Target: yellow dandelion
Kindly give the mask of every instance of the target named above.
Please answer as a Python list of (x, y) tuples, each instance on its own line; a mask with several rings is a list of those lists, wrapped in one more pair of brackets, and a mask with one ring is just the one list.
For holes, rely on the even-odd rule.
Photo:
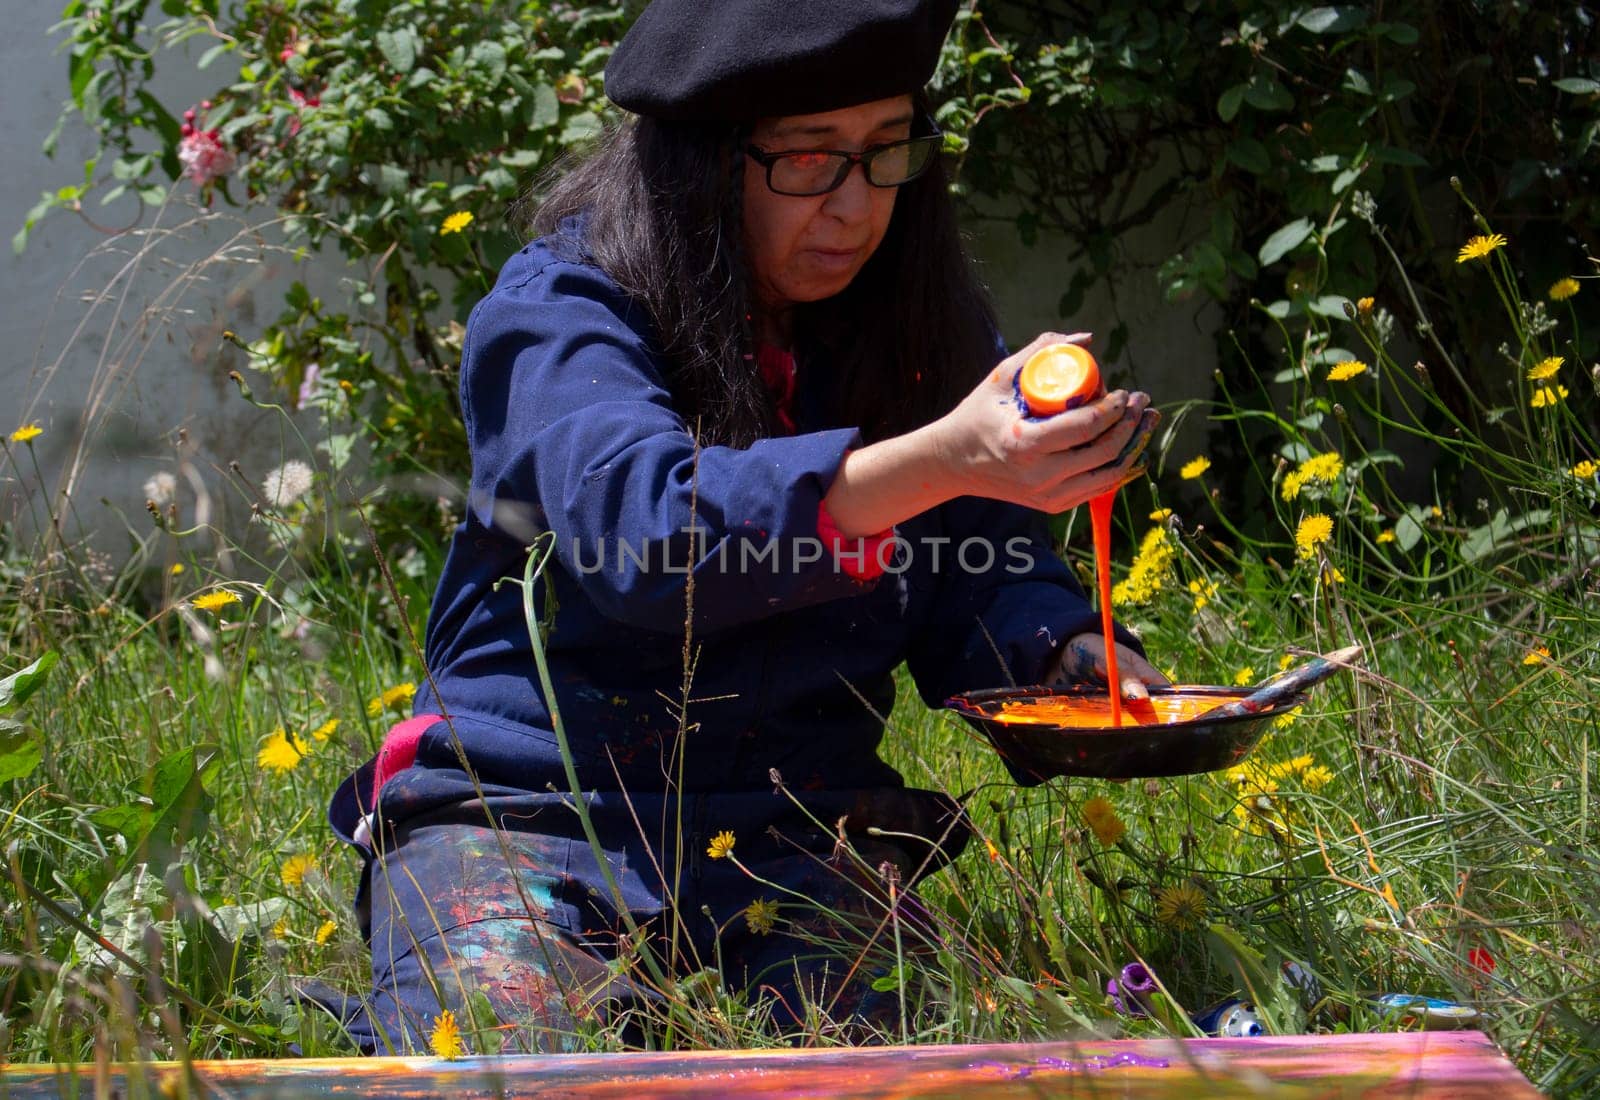
[(1148, 518), (1155, 523), (1165, 523), (1174, 514), (1170, 508), (1160, 508), (1150, 513)]
[(1377, 534), (1375, 542), (1381, 544), (1392, 543), (1397, 541), (1397, 536), (1393, 529), (1385, 529)]
[(1291, 653), (1285, 653), (1278, 659), (1277, 668), (1280, 672), (1286, 670), (1295, 663), (1296, 659), (1295, 655)]
[(317, 863), (315, 856), (308, 854), (302, 853), (288, 857), (280, 868), (280, 879), (285, 887), (291, 889), (297, 888), (302, 885), (307, 874), (315, 868)]
[(9, 441), (13, 443), (28, 443), (43, 434), (43, 430), (35, 421), (15, 429), (9, 436)]
[(1250, 666), (1245, 666), (1236, 672), (1233, 679), (1234, 684), (1238, 686), (1244, 686), (1253, 683), (1256, 677), (1255, 670)]
[(1324, 566), (1323, 575), (1330, 584), (1342, 583), (1346, 580), (1345, 576), (1337, 566), (1328, 564)]
[(1569, 472), (1574, 476), (1581, 479), (1587, 479), (1594, 478), (1600, 471), (1600, 464), (1593, 460), (1583, 460), (1571, 468)]
[(214, 613), (229, 605), (242, 602), (238, 594), (228, 589), (220, 589), (195, 598), (189, 602), (195, 609)]
[(445, 1009), (439, 1014), (429, 1035), (429, 1046), (435, 1057), (451, 1060), (461, 1057), (466, 1051), (452, 1010)]
[(280, 726), (271, 733), (258, 751), (257, 762), (260, 768), (271, 771), (286, 772), (294, 770), (306, 754), (295, 742), (292, 735)]
[(1559, 384), (1553, 387), (1547, 386), (1537, 388), (1530, 399), (1530, 407), (1535, 408), (1553, 408), (1570, 395), (1566, 387)]
[(318, 946), (324, 945), (330, 940), (337, 930), (337, 922), (333, 920), (327, 920), (319, 926), (314, 936), (315, 942)]
[(752, 934), (764, 936), (770, 934), (774, 927), (777, 914), (777, 906), (766, 898), (757, 898), (744, 911), (747, 927)]
[(1299, 779), (1303, 787), (1309, 791), (1316, 791), (1333, 780), (1335, 774), (1324, 765), (1315, 765), (1302, 770)]
[(369, 717), (377, 717), (387, 708), (409, 703), (416, 694), (416, 684), (407, 682), (391, 687), (369, 701), (367, 705), (367, 713)]
[(1332, 520), (1328, 515), (1315, 513), (1306, 516), (1299, 522), (1295, 534), (1295, 540), (1298, 558), (1307, 560), (1315, 556), (1319, 547), (1327, 543), (1331, 538), (1333, 526)]
[(1275, 719), (1273, 724), (1275, 729), (1286, 729), (1295, 723), (1302, 711), (1302, 707), (1294, 707), (1284, 713)]
[(473, 214), (469, 211), (458, 211), (450, 214), (443, 221), (438, 232), (440, 236), (461, 232), (471, 225), (475, 219)]
[(1160, 889), (1155, 894), (1157, 921), (1161, 924), (1179, 931), (1187, 931), (1202, 927), (1208, 912), (1208, 899), (1199, 885), (1191, 879)]
[(270, 931), (271, 937), (278, 940), (286, 939), (288, 932), (288, 921), (284, 918), (279, 918), (273, 925)]
[(1532, 381), (1542, 381), (1553, 377), (1564, 364), (1564, 358), (1560, 356), (1550, 356), (1541, 360), (1527, 371), (1526, 378)]
[(1363, 316), (1370, 315), (1374, 308), (1375, 304), (1375, 299), (1370, 296), (1358, 298), (1356, 305), (1358, 313)]
[(1081, 812), (1084, 820), (1097, 841), (1104, 846), (1114, 846), (1125, 834), (1126, 828), (1111, 802), (1103, 796), (1096, 796), (1083, 804)]
[(322, 724), (312, 731), (311, 738), (318, 743), (326, 742), (331, 735), (336, 731), (340, 723), (340, 719), (332, 718)]
[(1204, 456), (1197, 456), (1186, 463), (1181, 467), (1179, 473), (1181, 478), (1188, 480), (1198, 479), (1209, 470), (1211, 464), (1208, 458)]
[(185, 565), (182, 563), (174, 563), (169, 570), (169, 575), (174, 577), (179, 576), (185, 571)]
[(1577, 294), (1580, 288), (1578, 281), (1571, 277), (1564, 277), (1551, 285), (1547, 293), (1549, 298), (1554, 301), (1564, 301), (1571, 298)]
[(1523, 658), (1521, 663), (1525, 666), (1537, 665), (1549, 661), (1551, 656), (1550, 650), (1543, 645), (1530, 650)]
[(1330, 369), (1327, 378), (1331, 382), (1345, 381), (1355, 377), (1367, 371), (1369, 367), (1361, 360), (1345, 360), (1337, 363)]
[(725, 830), (713, 836), (709, 844), (707, 851), (708, 856), (713, 859), (720, 859), (730, 857), (735, 845), (736, 839), (732, 831)]
[(1145, 604), (1162, 589), (1164, 582), (1172, 573), (1176, 550), (1166, 527), (1158, 525), (1149, 528), (1142, 540), (1126, 579), (1113, 587), (1112, 602), (1117, 606)]
[(1296, 469), (1285, 476), (1281, 490), (1282, 498), (1286, 501), (1295, 500), (1306, 483), (1318, 482), (1330, 485), (1338, 480), (1344, 469), (1342, 457), (1338, 452), (1326, 452), (1305, 460)]
[(1477, 235), (1468, 240), (1460, 249), (1457, 259), (1458, 264), (1485, 258), (1498, 249), (1506, 245), (1507, 241), (1503, 235), (1495, 233), (1488, 235)]
[(1193, 608), (1197, 612), (1206, 607), (1217, 592), (1216, 584), (1208, 580), (1195, 579), (1188, 582), (1188, 588), (1193, 598)]

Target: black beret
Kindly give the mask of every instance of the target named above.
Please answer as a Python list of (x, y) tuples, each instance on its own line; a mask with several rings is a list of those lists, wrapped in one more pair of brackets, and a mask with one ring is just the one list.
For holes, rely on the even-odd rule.
[(676, 121), (748, 121), (763, 117), (818, 113), (917, 91), (931, 78), (958, 0), (652, 0), (617, 46), (605, 69), (605, 92), (616, 105), (638, 114)]

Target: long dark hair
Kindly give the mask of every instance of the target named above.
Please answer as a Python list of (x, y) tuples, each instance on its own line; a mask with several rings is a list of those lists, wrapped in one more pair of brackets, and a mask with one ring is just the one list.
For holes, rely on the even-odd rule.
[[(748, 273), (744, 258), (742, 216), (745, 127), (677, 123), (640, 116), (610, 130), (590, 155), (537, 187), (518, 207), (524, 232), (557, 235), (559, 247), (580, 252), (644, 305), (668, 365), (668, 382), (681, 413), (705, 444), (745, 446), (774, 432), (773, 398), (759, 378), (752, 352)], [(938, 164), (899, 190), (892, 221), (878, 249), (846, 290), (828, 300), (796, 306), (794, 328), (799, 362), (827, 362), (835, 381), (833, 413), (836, 424), (859, 427), (868, 441), (903, 433), (937, 418), (957, 403), (997, 359), (995, 314), (963, 247), (943, 165)], [(570, 218), (583, 217), (582, 239), (572, 237)]]

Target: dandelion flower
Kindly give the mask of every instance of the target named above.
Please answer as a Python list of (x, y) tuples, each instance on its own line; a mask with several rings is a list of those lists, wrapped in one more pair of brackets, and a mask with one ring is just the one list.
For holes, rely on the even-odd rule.
[(1582, 460), (1568, 471), (1574, 476), (1581, 479), (1587, 479), (1594, 478), (1600, 471), (1600, 464), (1593, 460)]
[(1149, 520), (1155, 523), (1164, 523), (1172, 517), (1173, 513), (1170, 508), (1161, 508), (1149, 513)]
[(447, 216), (442, 223), (439, 230), (440, 236), (461, 232), (471, 225), (475, 219), (473, 214), (469, 211), (456, 211)]
[(1530, 407), (1535, 408), (1553, 408), (1570, 395), (1566, 387), (1559, 384), (1553, 387), (1546, 386), (1536, 389), (1530, 399)]
[(168, 570), (170, 576), (175, 577), (180, 576), (185, 570), (185, 564), (181, 563), (174, 563)]
[(1542, 664), (1550, 660), (1551, 653), (1547, 646), (1539, 646), (1529, 651), (1522, 659), (1522, 665), (1527, 666)]
[(732, 831), (725, 830), (718, 833), (712, 837), (707, 850), (708, 856), (713, 859), (720, 859), (730, 857), (737, 839)]
[(1397, 541), (1397, 536), (1394, 530), (1390, 529), (1386, 529), (1378, 533), (1375, 540), (1379, 544), (1393, 543)]
[(270, 734), (258, 752), (257, 759), (258, 766), (263, 769), (282, 773), (294, 770), (306, 753), (296, 744), (292, 735), (280, 726)]
[(1187, 480), (1199, 479), (1212, 465), (1206, 456), (1198, 456), (1185, 463), (1180, 469), (1179, 473), (1181, 478)]
[(226, 606), (241, 602), (241, 597), (231, 590), (223, 588), (197, 597), (190, 601), (192, 607), (198, 610), (216, 613)]
[(1371, 314), (1375, 305), (1375, 299), (1370, 296), (1358, 298), (1356, 305), (1357, 312), (1363, 316)]
[(1206, 607), (1217, 592), (1217, 585), (1209, 580), (1194, 579), (1189, 582), (1188, 588), (1193, 598), (1193, 608), (1197, 612)]
[(340, 719), (332, 718), (322, 724), (312, 731), (311, 738), (318, 743), (326, 742), (331, 735), (336, 731), (340, 723)]
[(1314, 557), (1319, 547), (1327, 543), (1331, 539), (1333, 525), (1330, 517), (1323, 514), (1311, 514), (1304, 517), (1297, 526), (1295, 537), (1298, 557), (1304, 560)]
[(1337, 363), (1330, 369), (1327, 377), (1329, 382), (1337, 382), (1351, 379), (1367, 371), (1369, 367), (1361, 360), (1345, 360)]
[(269, 472), (263, 480), (262, 487), (263, 495), (271, 505), (280, 508), (287, 507), (311, 489), (313, 481), (313, 471), (307, 464), (298, 460), (291, 460)]
[(1564, 363), (1564, 358), (1560, 356), (1550, 356), (1541, 360), (1527, 371), (1526, 378), (1532, 381), (1541, 381), (1551, 378), (1557, 373)]
[(1095, 796), (1082, 805), (1082, 817), (1097, 841), (1104, 846), (1113, 846), (1125, 835), (1126, 827), (1110, 801), (1102, 796)]
[(1346, 578), (1342, 571), (1335, 566), (1328, 564), (1323, 571), (1323, 575), (1329, 584), (1343, 583)]
[(291, 889), (297, 888), (302, 885), (307, 874), (315, 868), (317, 861), (313, 855), (302, 853), (288, 857), (280, 868), (280, 879), (285, 887)]
[(1277, 666), (1278, 671), (1285, 671), (1295, 662), (1296, 658), (1294, 654), (1290, 653), (1285, 653), (1279, 659)]
[(326, 944), (332, 937), (337, 929), (337, 922), (333, 920), (327, 920), (319, 926), (314, 936), (315, 942), (318, 946)]
[(1299, 778), (1302, 785), (1307, 791), (1316, 791), (1334, 779), (1334, 773), (1324, 765), (1315, 765), (1301, 770)]
[(766, 898), (758, 898), (745, 908), (744, 914), (748, 929), (753, 934), (764, 936), (770, 934), (774, 927), (777, 911), (777, 906)]
[(159, 471), (144, 481), (142, 488), (146, 499), (158, 505), (165, 505), (175, 498), (177, 485), (175, 476), (171, 472)]
[(388, 689), (368, 702), (367, 713), (369, 717), (377, 717), (386, 709), (395, 705), (408, 703), (415, 697), (416, 687), (413, 682), (405, 682)]
[(1208, 909), (1208, 899), (1199, 885), (1192, 880), (1185, 881), (1159, 889), (1156, 893), (1156, 919), (1161, 924), (1179, 931), (1186, 931), (1200, 928), (1204, 924)]
[(1485, 258), (1498, 249), (1506, 245), (1507, 241), (1503, 235), (1495, 233), (1488, 235), (1477, 235), (1468, 240), (1460, 249), (1457, 259), (1458, 264)]
[(1282, 498), (1287, 501), (1294, 500), (1305, 485), (1310, 482), (1331, 484), (1338, 480), (1344, 469), (1342, 457), (1338, 452), (1326, 452), (1305, 460), (1293, 471), (1285, 476), (1281, 491)]
[(1159, 525), (1149, 528), (1142, 540), (1126, 579), (1113, 588), (1112, 601), (1115, 606), (1147, 603), (1162, 587), (1164, 582), (1171, 574), (1176, 552), (1167, 528)]
[(446, 1009), (439, 1014), (429, 1036), (429, 1046), (435, 1057), (451, 1060), (461, 1057), (466, 1051), (452, 1010)]
[(1237, 671), (1233, 679), (1234, 684), (1238, 686), (1245, 686), (1253, 683), (1256, 677), (1255, 670), (1250, 666), (1245, 666)]
[(1554, 301), (1564, 301), (1573, 297), (1578, 293), (1580, 286), (1576, 279), (1569, 277), (1564, 277), (1551, 285), (1547, 293), (1550, 299)]
[(1286, 729), (1295, 723), (1302, 711), (1302, 708), (1297, 706), (1293, 708), (1276, 718), (1273, 724), (1275, 729)]
[(9, 441), (15, 443), (28, 443), (43, 434), (43, 430), (35, 421), (15, 429), (9, 436)]

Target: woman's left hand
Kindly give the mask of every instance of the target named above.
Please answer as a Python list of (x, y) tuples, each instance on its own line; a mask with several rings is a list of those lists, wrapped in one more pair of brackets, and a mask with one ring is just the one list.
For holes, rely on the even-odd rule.
[[(1105, 684), (1107, 679), (1104, 638), (1099, 632), (1084, 632), (1067, 639), (1046, 682), (1048, 686), (1067, 686), (1086, 684)], [(1170, 686), (1170, 681), (1139, 655), (1122, 644), (1116, 644), (1116, 651), (1122, 699), (1148, 699), (1148, 688)]]

